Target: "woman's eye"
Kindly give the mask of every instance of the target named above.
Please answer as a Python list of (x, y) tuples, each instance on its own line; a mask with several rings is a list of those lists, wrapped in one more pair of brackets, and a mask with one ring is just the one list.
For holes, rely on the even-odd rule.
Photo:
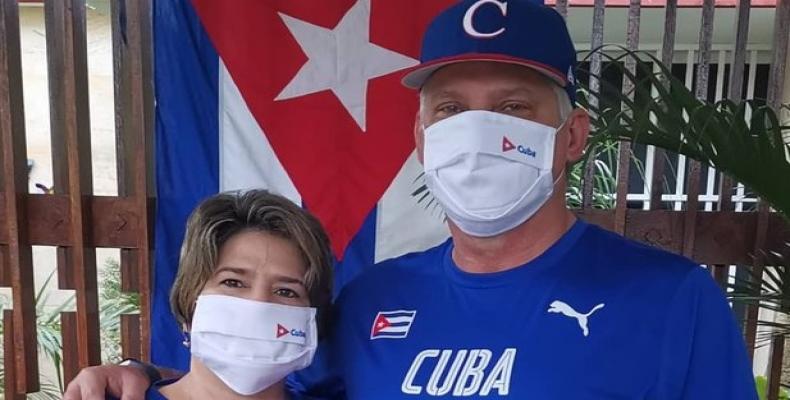
[(297, 298), (299, 297), (298, 293), (297, 293), (293, 290), (285, 288), (276, 289), (275, 294), (278, 296), (289, 298)]
[(244, 286), (242, 282), (236, 279), (225, 279), (220, 282), (220, 283), (223, 287), (224, 286), (232, 288), (243, 288)]

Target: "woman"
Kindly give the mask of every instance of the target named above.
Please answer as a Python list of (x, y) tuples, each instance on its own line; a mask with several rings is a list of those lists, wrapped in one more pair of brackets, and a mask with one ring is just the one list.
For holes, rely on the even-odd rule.
[(332, 259), (327, 237), (316, 219), (285, 198), (260, 190), (218, 194), (202, 202), (189, 218), (180, 257), (179, 269), (171, 294), (171, 307), (185, 334), (185, 344), (191, 349), (190, 371), (180, 379), (158, 382), (147, 392), (147, 399), (291, 399), (283, 381), (287, 375), (311, 364), (318, 337), (326, 331), (331, 297), (331, 275)]

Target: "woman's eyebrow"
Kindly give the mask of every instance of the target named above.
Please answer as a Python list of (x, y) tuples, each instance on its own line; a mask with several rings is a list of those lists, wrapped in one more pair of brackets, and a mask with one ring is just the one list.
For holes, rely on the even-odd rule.
[(275, 275), (273, 278), (277, 281), (286, 283), (299, 284), (303, 286), (305, 286), (304, 280), (284, 275)]
[(222, 266), (216, 270), (215, 274), (218, 274), (223, 272), (227, 272), (234, 273), (240, 275), (245, 275), (247, 274), (247, 270), (243, 268), (236, 267), (230, 266)]

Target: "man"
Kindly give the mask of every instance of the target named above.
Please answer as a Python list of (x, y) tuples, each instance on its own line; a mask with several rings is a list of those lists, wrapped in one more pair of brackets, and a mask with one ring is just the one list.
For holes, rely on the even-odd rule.
[[(577, 220), (565, 206), (566, 168), (581, 158), (589, 131), (588, 114), (573, 107), (575, 51), (563, 19), (551, 9), (521, 0), (468, 0), (457, 3), (437, 17), (426, 31), (420, 63), (404, 77), (404, 85), (420, 90), (420, 109), (415, 122), (415, 139), (429, 189), (446, 213), (452, 239), (437, 248), (392, 260), (371, 268), (345, 287), (337, 301), (338, 318), (323, 361), (298, 376), (294, 384), (306, 393), (327, 398), (378, 399), (450, 397), (537, 399), (756, 399), (751, 370), (739, 331), (724, 296), (705, 270), (686, 259), (635, 243)], [(87, 394), (123, 389), (125, 399), (139, 398), (149, 381), (136, 369), (107, 366), (84, 370), (70, 386), (66, 399), (93, 399)]]

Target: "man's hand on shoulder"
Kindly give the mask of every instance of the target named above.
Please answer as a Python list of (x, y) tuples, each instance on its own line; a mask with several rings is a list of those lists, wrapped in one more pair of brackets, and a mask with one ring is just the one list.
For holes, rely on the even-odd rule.
[(85, 368), (69, 384), (62, 400), (104, 400), (107, 394), (114, 396), (122, 400), (144, 400), (146, 391), (150, 384), (149, 379), (143, 371), (133, 366), (105, 365)]

